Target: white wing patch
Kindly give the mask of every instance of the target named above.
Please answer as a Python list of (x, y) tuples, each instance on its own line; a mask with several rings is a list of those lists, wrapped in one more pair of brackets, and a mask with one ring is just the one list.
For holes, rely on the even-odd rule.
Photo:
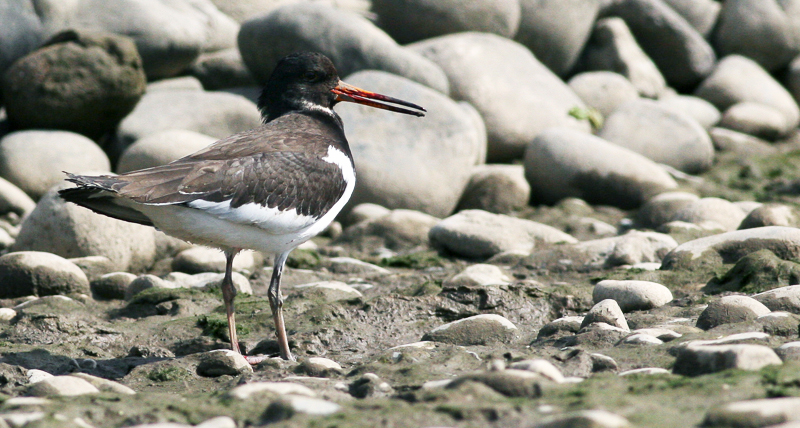
[(190, 207), (204, 211), (221, 219), (236, 223), (252, 225), (273, 234), (281, 234), (297, 232), (313, 224), (317, 218), (298, 214), (296, 209), (281, 211), (276, 208), (270, 208), (254, 203), (250, 203), (231, 209), (231, 201), (217, 202), (212, 202), (201, 200), (196, 200), (186, 204)]

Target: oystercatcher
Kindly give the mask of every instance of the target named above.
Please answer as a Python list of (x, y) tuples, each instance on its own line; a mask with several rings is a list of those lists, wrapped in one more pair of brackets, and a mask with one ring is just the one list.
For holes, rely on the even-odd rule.
[(409, 115), (424, 116), (424, 108), (411, 103), (351, 86), (341, 81), (332, 62), (322, 54), (302, 52), (287, 56), (278, 63), (261, 94), (258, 104), (264, 123), (257, 128), (222, 139), (195, 153), (165, 165), (117, 175), (87, 176), (68, 174), (67, 180), (78, 186), (58, 192), (64, 199), (113, 218), (155, 227), (170, 235), (195, 243), (221, 249), (227, 258), (226, 270), (221, 287), (225, 306), (232, 349), (240, 353), (235, 327), (234, 304), (235, 291), (231, 276), (234, 257), (243, 249), (252, 249), (275, 255), (273, 272), (268, 292), (281, 358), (292, 360), (282, 314), (281, 275), (288, 254), (295, 248), (319, 233), (329, 225), (350, 198), (355, 185), (355, 168), (341, 119), (332, 109), (340, 101), (352, 102)]

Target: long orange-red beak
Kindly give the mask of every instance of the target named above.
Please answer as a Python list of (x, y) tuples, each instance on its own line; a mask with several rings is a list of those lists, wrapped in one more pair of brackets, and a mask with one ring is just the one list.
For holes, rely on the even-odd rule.
[[(338, 85), (330, 91), (336, 95), (336, 101), (352, 102), (390, 111), (417, 116), (421, 117), (425, 115), (426, 110), (422, 107), (415, 104), (384, 95), (364, 90), (346, 83), (339, 81)], [(395, 106), (390, 104), (396, 104), (414, 109), (413, 110)]]

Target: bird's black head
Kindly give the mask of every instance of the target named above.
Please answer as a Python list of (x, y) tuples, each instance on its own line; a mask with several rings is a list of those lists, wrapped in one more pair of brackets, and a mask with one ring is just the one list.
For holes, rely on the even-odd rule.
[[(340, 80), (332, 61), (322, 54), (309, 52), (299, 52), (287, 56), (280, 60), (269, 79), (259, 99), (258, 106), (267, 122), (289, 112), (296, 111), (309, 113), (314, 112), (329, 116), (341, 124), (339, 117), (331, 110), (337, 102), (344, 101), (357, 103), (373, 107), (416, 116), (423, 116), (424, 108), (405, 101), (368, 91), (346, 84)], [(395, 104), (411, 108), (411, 109), (390, 105)]]
[(309, 52), (299, 52), (287, 56), (280, 60), (269, 79), (259, 99), (258, 106), (267, 121), (271, 120), (290, 111), (303, 111), (317, 108), (332, 111), (336, 96), (332, 91), (339, 84), (339, 78), (333, 63), (325, 55)]

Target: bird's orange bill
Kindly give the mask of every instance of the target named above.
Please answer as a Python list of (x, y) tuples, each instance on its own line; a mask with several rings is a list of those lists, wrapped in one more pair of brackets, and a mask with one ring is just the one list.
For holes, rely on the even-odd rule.
[[(352, 102), (378, 108), (400, 113), (418, 116), (424, 116), (425, 109), (415, 104), (384, 95), (364, 90), (345, 83), (339, 80), (339, 84), (331, 90), (336, 96), (336, 101)], [(390, 104), (396, 104), (416, 109), (413, 110), (395, 106)]]

